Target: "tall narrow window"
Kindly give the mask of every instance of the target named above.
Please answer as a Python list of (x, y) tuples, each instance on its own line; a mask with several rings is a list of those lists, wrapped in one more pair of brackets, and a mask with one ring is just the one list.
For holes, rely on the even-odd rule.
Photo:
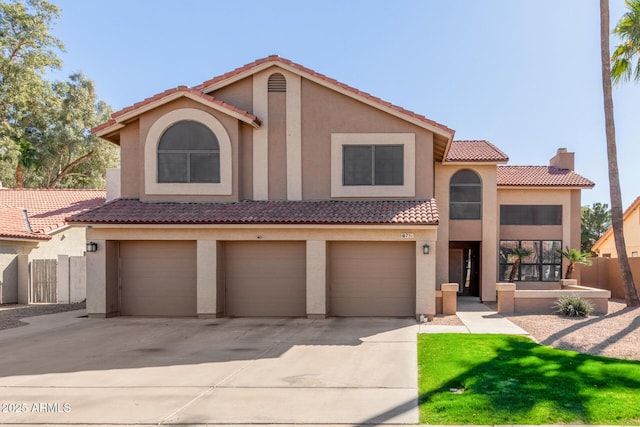
[(459, 220), (464, 220), (481, 219), (482, 201), (482, 195), (481, 182), (479, 177), (474, 171), (465, 169), (457, 172), (453, 175), (450, 181), (450, 219)]
[(220, 153), (218, 140), (213, 132), (206, 126), (201, 123), (193, 121), (181, 121), (172, 125), (164, 132), (159, 141), (157, 154), (158, 158), (157, 177), (159, 183), (220, 183)]

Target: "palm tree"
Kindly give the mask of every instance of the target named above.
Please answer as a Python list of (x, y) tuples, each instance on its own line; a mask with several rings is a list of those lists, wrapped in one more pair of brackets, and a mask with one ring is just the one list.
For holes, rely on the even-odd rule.
[(623, 212), (617, 158), (617, 150), (615, 138), (615, 129), (613, 109), (611, 72), (611, 58), (609, 44), (609, 29), (610, 21), (608, 0), (600, 0), (600, 17), (602, 84), (603, 88), (608, 164), (611, 205), (612, 225), (616, 250), (618, 254), (627, 306), (631, 307), (640, 306), (640, 300), (634, 282), (627, 255), (623, 232)]
[(571, 279), (573, 273), (575, 269), (575, 264), (578, 263), (578, 264), (591, 265), (591, 260), (589, 259), (592, 253), (588, 252), (582, 252), (578, 249), (566, 247), (567, 248), (563, 251), (559, 249), (560, 254), (569, 261), (565, 275), (565, 279)]
[(511, 249), (510, 253), (516, 256), (512, 269), (509, 276), (509, 283), (513, 283), (518, 273), (522, 259), (530, 255), (531, 255), (532, 251), (533, 250), (529, 248), (518, 247)]
[(629, 10), (621, 19), (618, 23), (613, 32), (621, 39), (622, 43), (615, 49), (611, 59), (613, 63), (612, 70), (612, 80), (616, 84), (622, 81), (629, 81), (633, 75), (635, 81), (640, 81), (640, 49), (640, 0), (626, 0), (626, 4)]

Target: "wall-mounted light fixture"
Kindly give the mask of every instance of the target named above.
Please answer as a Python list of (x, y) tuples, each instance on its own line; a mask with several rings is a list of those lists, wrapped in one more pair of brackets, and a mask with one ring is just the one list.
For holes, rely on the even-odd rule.
[(97, 252), (98, 248), (98, 244), (95, 242), (87, 242), (86, 247), (86, 252)]
[(429, 254), (430, 250), (430, 247), (428, 243), (425, 243), (423, 246), (423, 254)]

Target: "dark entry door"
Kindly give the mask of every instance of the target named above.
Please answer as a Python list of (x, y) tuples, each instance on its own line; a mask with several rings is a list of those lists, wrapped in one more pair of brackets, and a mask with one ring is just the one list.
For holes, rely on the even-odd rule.
[(458, 295), (463, 296), (472, 296), (479, 297), (479, 266), (480, 262), (479, 246), (479, 242), (450, 242), (449, 255), (449, 281), (452, 283), (458, 283), (459, 287)]

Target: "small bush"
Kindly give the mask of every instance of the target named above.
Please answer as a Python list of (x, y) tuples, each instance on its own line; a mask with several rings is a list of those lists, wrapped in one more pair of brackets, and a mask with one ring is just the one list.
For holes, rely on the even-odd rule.
[(566, 316), (573, 317), (585, 317), (591, 314), (593, 310), (593, 305), (588, 300), (576, 295), (566, 295), (559, 298), (554, 305), (558, 309), (557, 311)]

